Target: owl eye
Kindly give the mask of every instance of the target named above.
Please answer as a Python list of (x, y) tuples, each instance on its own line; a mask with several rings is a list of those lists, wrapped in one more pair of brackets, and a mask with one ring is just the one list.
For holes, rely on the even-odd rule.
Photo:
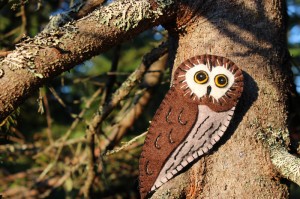
[(196, 72), (194, 76), (194, 81), (199, 84), (206, 84), (204, 83), (208, 82), (209, 76), (208, 78), (208, 74), (204, 71), (201, 70), (201, 71)]
[(228, 85), (228, 78), (227, 76), (223, 74), (218, 74), (220, 75), (216, 75), (214, 80), (217, 87), (222, 88), (223, 88)]

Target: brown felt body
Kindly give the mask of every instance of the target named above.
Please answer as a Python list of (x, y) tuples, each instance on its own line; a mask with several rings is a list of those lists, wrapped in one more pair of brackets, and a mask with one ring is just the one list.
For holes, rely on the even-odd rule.
[[(174, 79), (173, 84), (163, 100), (152, 121), (143, 147), (139, 165), (140, 176), (139, 174), (141, 198), (145, 198), (151, 189), (155, 189), (172, 177), (165, 167), (175, 169), (174, 175), (186, 165), (208, 151), (220, 138), (226, 130), (233, 115), (233, 112), (243, 90), (243, 77), (242, 72), (234, 63), (227, 59), (219, 56), (209, 55), (202, 55), (193, 57), (183, 62), (177, 69), (174, 74)], [(215, 99), (207, 94), (197, 99), (194, 95), (184, 95), (186, 89), (182, 86), (185, 79), (185, 73), (191, 68), (202, 63), (207, 66), (210, 71), (217, 66), (222, 66), (231, 72), (234, 76), (234, 82), (221, 99)], [(172, 166), (173, 162), (178, 162), (175, 156), (179, 151), (184, 151), (177, 157), (180, 157), (179, 167)], [(199, 153), (190, 149), (199, 148)], [(196, 138), (196, 134), (199, 141), (190, 140)], [(186, 143), (192, 145), (187, 147)], [(203, 148), (200, 148), (202, 142)], [(194, 135), (190, 135), (192, 132)]]
[(176, 92), (172, 89), (166, 94), (165, 98), (161, 104), (154, 117), (149, 128), (148, 134), (145, 141), (139, 164), (140, 164), (140, 191), (143, 198), (151, 189), (157, 177), (165, 162), (172, 152), (182, 141), (188, 135), (185, 133), (190, 131), (194, 124), (195, 120), (190, 120), (190, 118), (195, 118), (198, 112), (198, 108), (196, 103), (187, 103), (182, 97), (178, 97)]

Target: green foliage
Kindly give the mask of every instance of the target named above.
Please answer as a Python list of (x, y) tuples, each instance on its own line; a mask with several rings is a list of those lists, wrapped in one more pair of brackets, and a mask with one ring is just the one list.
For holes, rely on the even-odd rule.
[[(161, 34), (156, 30), (150, 30), (143, 33), (138, 37), (121, 45), (119, 50), (114, 48), (79, 65), (55, 79), (26, 101), (19, 109), (20, 114), (12, 114), (0, 128), (2, 133), (0, 149), (0, 178), (5, 180), (0, 180), (0, 193), (5, 194), (16, 188), (21, 190), (11, 197), (17, 198), (29, 194), (31, 190), (38, 190), (39, 197), (60, 198), (74, 198), (78, 195), (86, 180), (88, 167), (86, 154), (89, 146), (85, 141), (87, 124), (98, 111), (99, 106), (105, 103), (128, 76), (140, 65), (142, 57), (161, 42), (154, 39), (154, 34)], [(137, 84), (132, 91), (109, 116), (102, 124), (100, 132), (96, 139), (97, 175), (93, 188), (93, 193), (98, 199), (115, 195), (123, 198), (136, 197), (138, 184), (137, 179), (138, 173), (137, 164), (143, 139), (140, 139), (128, 148), (110, 156), (105, 156), (105, 145), (109, 144), (108, 137), (117, 130), (116, 123), (125, 118), (127, 113), (131, 111), (146, 90)], [(2, 6), (0, 0), (0, 50), (13, 50), (15, 44), (21, 39), (23, 34), (33, 37), (42, 30), (43, 26), (48, 22), (48, 16), (57, 10), (59, 6), (63, 6), (65, 2), (55, 1), (43, 1), (41, 6), (39, 1), (30, 1), (26, 2), (14, 1)], [(121, 140), (116, 142), (113, 146), (118, 146), (123, 143), (146, 131), (150, 120), (168, 87), (168, 83), (161, 86), (150, 101), (149, 106), (131, 127), (126, 129), (126, 133)], [(118, 61), (116, 69), (112, 69), (112, 60)], [(100, 93), (93, 98), (99, 88)], [(6, 125), (6, 135), (2, 130)], [(25, 186), (25, 191), (19, 188)], [(44, 112), (38, 112), (39, 108)], [(116, 58), (119, 52), (120, 57)]]

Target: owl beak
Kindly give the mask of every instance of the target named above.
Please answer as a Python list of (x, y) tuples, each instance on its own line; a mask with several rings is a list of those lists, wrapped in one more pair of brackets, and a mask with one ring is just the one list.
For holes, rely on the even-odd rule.
[(211, 91), (211, 86), (208, 86), (207, 89), (207, 95), (209, 95)]

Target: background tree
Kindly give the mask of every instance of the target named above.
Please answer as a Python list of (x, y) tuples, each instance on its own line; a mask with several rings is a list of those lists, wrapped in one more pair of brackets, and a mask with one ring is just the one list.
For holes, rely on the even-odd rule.
[[(245, 72), (245, 90), (227, 137), (209, 155), (202, 158), (188, 170), (166, 184), (154, 194), (152, 198), (171, 197), (227, 198), (234, 197), (255, 197), (288, 198), (288, 183), (283, 177), (300, 185), (300, 161), (296, 157), (298, 152), (297, 115), (297, 97), (289, 95), (293, 92), (286, 41), (287, 23), (285, 1), (244, 1), (240, 0), (196, 1), (183, 0), (149, 1), (143, 0), (133, 1), (127, 0), (108, 2), (89, 14), (91, 10), (104, 2), (95, 0), (80, 4), (65, 1), (50, 3), (38, 1), (29, 3), (1, 0), (0, 4), (1, 12), (1, 38), (0, 86), (2, 90), (0, 94), (0, 115), (2, 130), (2, 142), (8, 144), (1, 146), (1, 191), (5, 196), (16, 197), (74, 197), (81, 194), (87, 197), (110, 197), (116, 195), (127, 197), (137, 197), (137, 165), (143, 134), (164, 92), (161, 88), (168, 89), (168, 84), (158, 85), (160, 81), (169, 83), (169, 71), (160, 79), (168, 56), (167, 68), (174, 66), (173, 71), (182, 61), (195, 55), (207, 53), (224, 56), (232, 60)], [(34, 95), (40, 85), (45, 85), (21, 107), (17, 126), (11, 124), (17, 114), (12, 112), (30, 96)], [(56, 79), (52, 80), (55, 76), (102, 52), (107, 52), (80, 65)], [(295, 29), (298, 15), (290, 9), (291, 27)], [(53, 18), (46, 26), (47, 16), (54, 10), (61, 15)], [(297, 45), (291, 41), (292, 54), (299, 55)], [(33, 111), (38, 105), (42, 116)], [(167, 39), (161, 27), (160, 23), (168, 32)], [(148, 111), (141, 111), (149, 101)], [(168, 40), (157, 48), (160, 40)], [(293, 192), (296, 196), (296, 186), (292, 184)], [(23, 37), (23, 33), (34, 37), (34, 38)], [(128, 142), (118, 147), (121, 140)], [(138, 36), (134, 41), (122, 43)], [(294, 1), (294, 10), (299, 9)], [(150, 100), (154, 90), (156, 95)], [(47, 28), (41, 32), (43, 26)], [(129, 72), (136, 68), (129, 76)]]

